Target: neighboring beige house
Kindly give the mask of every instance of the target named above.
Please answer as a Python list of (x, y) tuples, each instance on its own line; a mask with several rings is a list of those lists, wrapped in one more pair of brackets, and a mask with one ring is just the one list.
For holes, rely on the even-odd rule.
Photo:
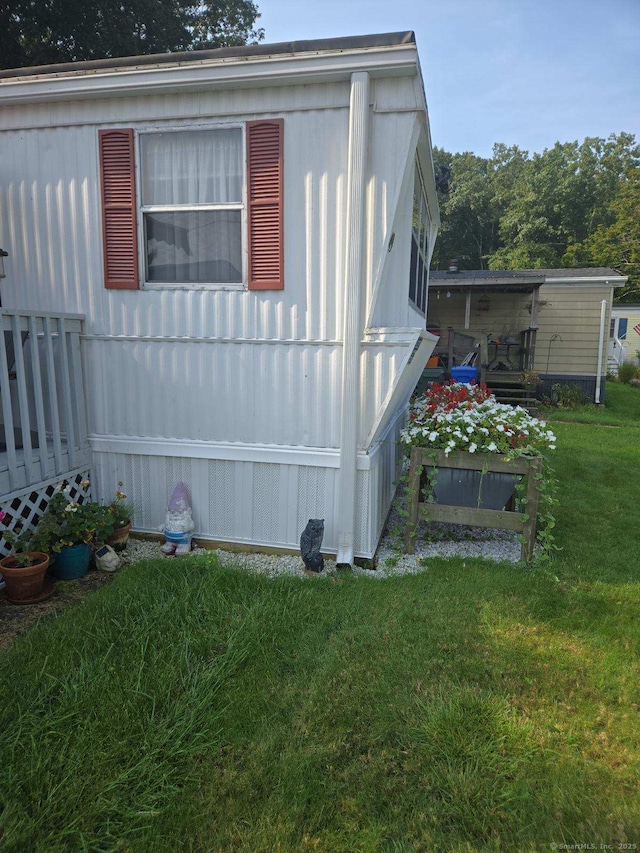
[(640, 362), (640, 304), (627, 304), (621, 303), (612, 307), (609, 334), (609, 353), (608, 364), (615, 372), (620, 363), (631, 360), (636, 363)]
[(518, 377), (525, 368), (540, 373), (546, 390), (554, 384), (579, 385), (592, 400), (602, 401), (607, 365), (607, 349), (614, 291), (626, 282), (627, 278), (608, 268), (495, 271), (431, 271), (430, 278), (428, 312), (428, 329), (441, 335), (438, 351), (443, 362), (447, 361), (448, 330), (454, 328), (459, 345), (453, 359), (454, 364), (460, 364), (466, 335), (474, 339), (468, 341), (470, 350), (483, 340), (487, 341), (486, 365), (488, 382)]

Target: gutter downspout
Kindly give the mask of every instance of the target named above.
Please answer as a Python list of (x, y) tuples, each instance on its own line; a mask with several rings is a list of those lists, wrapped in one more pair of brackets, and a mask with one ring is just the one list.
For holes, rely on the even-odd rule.
[(600, 327), (598, 354), (598, 360), (596, 378), (595, 403), (598, 404), (601, 402), (601, 389), (602, 367), (602, 363), (604, 347), (604, 342), (605, 326), (607, 302), (606, 300), (602, 300), (601, 304)]
[(337, 564), (353, 564), (355, 543), (357, 458), (360, 400), (360, 366), (364, 284), (364, 232), (366, 208), (366, 169), (369, 115), (369, 73), (356, 71), (351, 77), (347, 187), (347, 202), (345, 262), (342, 385), (342, 409), (337, 514), (338, 542)]

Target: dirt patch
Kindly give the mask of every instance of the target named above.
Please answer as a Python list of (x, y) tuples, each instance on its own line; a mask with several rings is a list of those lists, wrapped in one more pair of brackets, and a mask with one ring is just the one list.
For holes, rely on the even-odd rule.
[(62, 611), (71, 605), (82, 600), (94, 591), (112, 580), (114, 574), (91, 569), (85, 577), (76, 580), (64, 581), (55, 580), (56, 590), (51, 597), (37, 604), (21, 605), (11, 604), (6, 597), (4, 590), (0, 592), (0, 649), (5, 648), (16, 637), (26, 632), (42, 619)]
[(72, 605), (80, 602), (96, 590), (112, 581), (114, 577), (126, 567), (141, 560), (163, 558), (158, 537), (151, 541), (141, 540), (130, 536), (127, 547), (119, 554), (121, 562), (120, 568), (114, 573), (99, 571), (93, 567), (93, 561), (87, 575), (75, 580), (65, 581), (53, 579), (57, 589), (51, 597), (37, 604), (21, 605), (11, 604), (6, 598), (4, 590), (0, 590), (0, 650), (8, 646), (14, 638), (24, 633), (44, 618), (52, 617)]

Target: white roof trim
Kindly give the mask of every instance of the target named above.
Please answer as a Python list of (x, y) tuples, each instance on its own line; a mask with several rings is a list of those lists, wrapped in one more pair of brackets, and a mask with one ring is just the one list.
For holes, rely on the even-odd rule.
[(577, 284), (586, 285), (613, 284), (613, 286), (623, 286), (627, 281), (629, 277), (617, 275), (609, 276), (588, 276), (580, 277), (576, 276), (558, 277), (552, 277), (546, 276), (544, 285), (563, 284)]
[(204, 88), (232, 86), (242, 87), (349, 80), (353, 72), (364, 71), (376, 76), (413, 76), (418, 73), (417, 50), (415, 43), (389, 46), (343, 50), (332, 52), (251, 57), (243, 56), (209, 59), (172, 64), (161, 63), (156, 66), (125, 67), (44, 74), (40, 76), (10, 78), (0, 81), (0, 105), (58, 101), (62, 100), (144, 95), (156, 92), (192, 91)]

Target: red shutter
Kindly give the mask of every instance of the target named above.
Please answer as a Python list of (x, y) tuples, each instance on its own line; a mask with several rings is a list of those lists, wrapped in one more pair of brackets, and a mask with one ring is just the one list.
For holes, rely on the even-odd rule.
[(134, 157), (133, 129), (99, 130), (100, 167), (102, 195), (102, 210), (105, 280), (105, 287), (119, 289), (137, 289), (139, 285)]
[(283, 227), (283, 119), (249, 122), (247, 126), (247, 177), (249, 268), (249, 290), (275, 290), (284, 288)]

